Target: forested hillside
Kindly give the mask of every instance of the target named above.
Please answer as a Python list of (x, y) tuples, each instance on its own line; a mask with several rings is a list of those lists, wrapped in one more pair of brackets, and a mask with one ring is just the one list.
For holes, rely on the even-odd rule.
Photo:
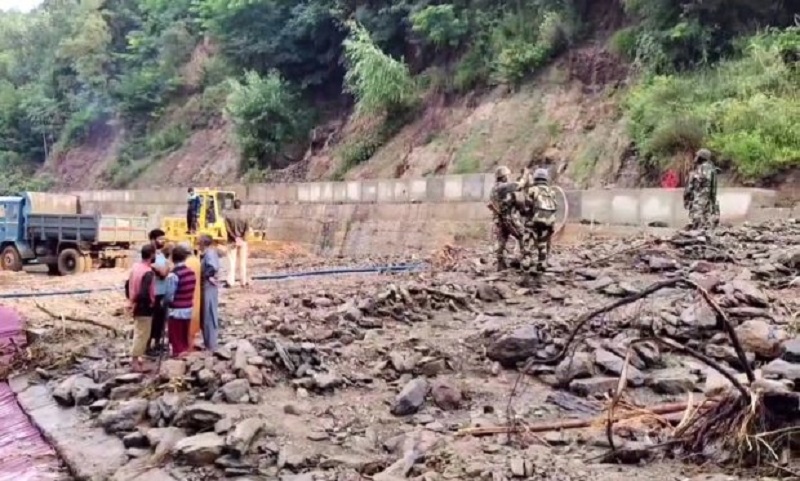
[(6, 193), (30, 188), (115, 187), (193, 183), (419, 175), (484, 171), (500, 161), (517, 166), (533, 161), (555, 161), (565, 181), (580, 185), (619, 181), (624, 171), (634, 172), (634, 183), (656, 182), (663, 168), (679, 166), (701, 144), (713, 149), (733, 181), (770, 183), (800, 167), (800, 18), (800, 0), (454, 0), (450, 3), (422, 0), (47, 0), (31, 13), (0, 12), (0, 190)]

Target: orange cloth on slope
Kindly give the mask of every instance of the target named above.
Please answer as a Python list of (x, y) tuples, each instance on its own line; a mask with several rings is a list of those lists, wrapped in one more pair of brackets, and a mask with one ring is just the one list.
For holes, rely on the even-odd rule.
[(193, 271), (197, 279), (195, 287), (193, 303), (192, 315), (189, 328), (189, 342), (190, 350), (194, 350), (194, 342), (197, 335), (201, 328), (201, 318), (203, 306), (201, 299), (202, 286), (201, 269), (201, 263), (199, 257), (192, 255), (186, 259), (186, 266)]

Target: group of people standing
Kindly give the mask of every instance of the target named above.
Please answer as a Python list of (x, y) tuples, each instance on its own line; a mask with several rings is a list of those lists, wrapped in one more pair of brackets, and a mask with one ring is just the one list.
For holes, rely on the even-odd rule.
[(521, 255), (521, 266), (524, 272), (533, 275), (537, 275), (543, 272), (550, 252), (551, 242), (554, 231), (558, 206), (555, 192), (550, 185), (549, 171), (544, 168), (538, 168), (532, 173), (526, 168), (517, 181), (511, 182), (511, 170), (505, 166), (499, 166), (495, 172), (496, 182), (491, 191), (489, 207), (494, 216), (495, 250), (498, 269), (503, 270), (507, 268), (506, 251), (508, 241), (513, 238), (518, 242)]
[[(219, 281), (220, 259), (211, 237), (205, 234), (198, 235), (196, 247), (201, 256), (195, 256), (191, 245), (183, 243), (174, 246), (167, 243), (164, 231), (156, 229), (149, 233), (150, 243), (142, 247), (140, 261), (134, 265), (126, 286), (129, 313), (134, 317), (134, 337), (131, 352), (133, 369), (137, 371), (143, 370), (142, 358), (146, 355), (159, 356), (170, 350), (173, 357), (182, 357), (192, 350), (196, 336), (201, 331), (205, 350), (214, 351), (218, 348), (219, 316)], [(163, 344), (166, 329), (168, 345)]]

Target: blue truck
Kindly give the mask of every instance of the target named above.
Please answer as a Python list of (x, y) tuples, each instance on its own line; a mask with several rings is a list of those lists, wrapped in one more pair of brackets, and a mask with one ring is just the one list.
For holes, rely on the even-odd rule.
[(147, 219), (143, 217), (122, 216), (98, 214), (81, 214), (79, 197), (71, 195), (29, 192), (16, 196), (0, 196), (0, 266), (3, 270), (19, 271), (28, 265), (46, 265), (51, 275), (70, 275), (91, 270), (95, 267), (126, 267), (131, 256), (131, 247), (148, 241)]

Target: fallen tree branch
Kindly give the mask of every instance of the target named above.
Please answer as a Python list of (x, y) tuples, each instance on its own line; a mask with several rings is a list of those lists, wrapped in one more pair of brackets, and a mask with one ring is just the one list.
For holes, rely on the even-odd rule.
[[(537, 433), (560, 430), (565, 430), (587, 428), (597, 423), (597, 418), (583, 419), (559, 421), (523, 426), (513, 425), (480, 427), (474, 428), (466, 428), (457, 432), (455, 436), (465, 436), (467, 435), (478, 436), (519, 433), (523, 432), (532, 433)], [(688, 403), (683, 402), (656, 405), (649, 409), (650, 413), (660, 415), (679, 413), (690, 407)], [(621, 415), (616, 417), (616, 421), (633, 418), (640, 415), (640, 413), (633, 413), (629, 415)]]
[(95, 326), (111, 331), (116, 336), (120, 334), (120, 331), (116, 328), (98, 321), (86, 318), (82, 318), (66, 315), (58, 315), (37, 302), (35, 306), (40, 310), (55, 320), (63, 320)]
[(743, 366), (749, 383), (751, 383), (756, 379), (750, 366), (740, 341), (730, 321), (725, 313), (722, 309), (711, 297), (707, 290), (695, 282), (689, 279), (684, 279), (683, 281), (697, 290), (706, 302), (715, 312), (718, 322), (722, 325), (729, 337), (736, 353), (740, 364)]

